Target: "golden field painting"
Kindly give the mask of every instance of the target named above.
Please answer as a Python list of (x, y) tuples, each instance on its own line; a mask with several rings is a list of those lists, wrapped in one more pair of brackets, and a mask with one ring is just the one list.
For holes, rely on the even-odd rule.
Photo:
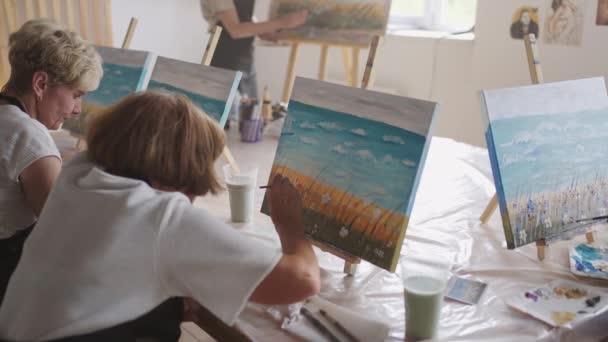
[(275, 18), (300, 10), (307, 10), (309, 14), (307, 22), (302, 26), (294, 29), (281, 31), (279, 38), (293, 40), (315, 41), (342, 44), (368, 45), (373, 35), (384, 35), (387, 25), (391, 0), (273, 0), (271, 4), (270, 17)]
[[(396, 267), (414, 201), (419, 178), (423, 168), (429, 141), (428, 136), (432, 120), (436, 107), (435, 103), (380, 93), (297, 77), (271, 172), (270, 180), (278, 173), (288, 178), (296, 187), (302, 199), (303, 209), (302, 215), (307, 235), (314, 241), (327, 245), (391, 271)], [(269, 214), (265, 201), (261, 212)]]

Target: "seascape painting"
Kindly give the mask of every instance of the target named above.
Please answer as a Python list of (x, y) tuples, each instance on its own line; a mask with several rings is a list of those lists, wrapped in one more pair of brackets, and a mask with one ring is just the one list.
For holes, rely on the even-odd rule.
[[(293, 94), (288, 106), (288, 113), (281, 135), (271, 173), (271, 180), (277, 173), (288, 177), (299, 191), (303, 201), (303, 217), (308, 236), (314, 240), (370, 262), (391, 271), (395, 269), (430, 140), (429, 132), (436, 107), (435, 103), (342, 86), (298, 77), (294, 83)], [(265, 200), (262, 211), (268, 213)]]
[(272, 0), (270, 8), (270, 18), (276, 18), (292, 12), (307, 9), (309, 14), (307, 22), (302, 26), (294, 29), (282, 30), (279, 34), (279, 39), (319, 41), (338, 44), (368, 45), (374, 35), (384, 35), (389, 16), (391, 0)]
[(84, 135), (85, 124), (88, 118), (106, 107), (115, 103), (124, 97), (132, 93), (145, 89), (146, 76), (149, 74), (151, 65), (154, 61), (153, 55), (148, 52), (99, 46), (95, 46), (103, 61), (103, 77), (100, 82), (99, 87), (94, 91), (86, 94), (82, 102), (82, 110), (81, 114), (64, 122), (63, 128), (75, 135), (81, 136)]
[(158, 57), (155, 64), (147, 89), (162, 89), (187, 96), (192, 102), (198, 106), (207, 114), (212, 117), (223, 127), (228, 119), (231, 107), (236, 98), (237, 89), (242, 75), (241, 71), (234, 71), (175, 60), (163, 57)]
[(608, 215), (608, 153), (606, 149), (608, 142), (608, 101), (603, 77), (514, 88), (484, 91), (483, 96), (489, 120), (486, 136), (508, 248), (515, 248), (545, 238), (555, 237), (576, 229), (584, 229), (594, 223), (593, 217)]

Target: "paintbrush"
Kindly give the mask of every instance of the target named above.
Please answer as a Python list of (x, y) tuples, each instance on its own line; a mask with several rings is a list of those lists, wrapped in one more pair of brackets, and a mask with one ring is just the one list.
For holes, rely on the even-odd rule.
[(585, 219), (576, 220), (575, 222), (577, 223), (582, 222), (593, 221), (604, 220), (608, 220), (608, 215), (604, 215), (602, 216), (601, 216)]

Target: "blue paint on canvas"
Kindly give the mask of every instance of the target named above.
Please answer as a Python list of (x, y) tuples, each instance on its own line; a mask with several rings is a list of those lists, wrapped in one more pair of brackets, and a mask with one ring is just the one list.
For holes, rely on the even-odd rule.
[(124, 97), (137, 91), (137, 88), (143, 75), (144, 67), (134, 67), (108, 63), (103, 63), (104, 75), (97, 90), (91, 92), (86, 95), (84, 101), (86, 102), (104, 106), (110, 105), (117, 102)]
[(577, 221), (608, 214), (608, 154), (605, 147), (608, 140), (608, 108), (573, 112), (511, 117), (492, 120), (488, 133), (488, 146), (500, 201), (500, 206), (509, 249), (521, 246), (539, 239), (556, 236), (577, 229), (588, 227), (593, 221)]
[(579, 184), (587, 183), (608, 175), (608, 151), (605, 146), (608, 141), (608, 108), (602, 110), (586, 111), (582, 112), (509, 118), (491, 121), (492, 130), (505, 193), (507, 201), (515, 198), (518, 192), (538, 193), (552, 191)]
[[(289, 105), (289, 114), (286, 124), (291, 126), (290, 133), (281, 135), (275, 163), (282, 164), (305, 175), (317, 178), (323, 182), (351, 192), (361, 198), (391, 210), (405, 211), (404, 204), (409, 200), (425, 144), (425, 137), (391, 125), (297, 102), (292, 100)], [(387, 180), (398, 180), (398, 182), (387, 184)], [(335, 166), (322, 170), (325, 165)]]
[(198, 106), (206, 113), (220, 123), (220, 120), (225, 111), (226, 105), (225, 101), (215, 99), (191, 92), (181, 88), (175, 87), (171, 85), (153, 80), (151, 79), (147, 89), (163, 89), (177, 93), (187, 96), (190, 100)]

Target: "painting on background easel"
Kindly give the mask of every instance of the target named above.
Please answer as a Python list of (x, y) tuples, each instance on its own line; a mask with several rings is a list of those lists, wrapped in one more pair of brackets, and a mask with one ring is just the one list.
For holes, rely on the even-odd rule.
[(608, 160), (605, 155), (606, 128), (608, 124), (608, 101), (603, 77), (582, 80), (540, 84), (531, 86), (484, 91), (483, 97), (489, 121), (486, 136), (503, 224), (508, 247), (512, 249), (526, 244), (587, 230), (597, 222), (593, 218), (606, 215), (608, 208)]
[(276, 18), (300, 10), (307, 10), (309, 14), (306, 23), (298, 28), (283, 30), (279, 33), (278, 38), (288, 40), (323, 42), (337, 44), (367, 45), (374, 35), (383, 35), (386, 29), (391, 4), (391, 0), (351, 0), (347, 1), (339, 0), (272, 0), (270, 8), (270, 18)]
[(238, 85), (242, 76), (242, 72), (228, 70), (170, 59), (163, 57), (158, 57), (149, 82), (148, 89), (163, 89), (181, 94), (186, 96), (194, 103), (212, 117), (223, 127), (227, 120), (229, 115), (230, 109), (235, 99)]
[[(524, 43), (530, 77), (533, 84), (539, 84), (544, 82), (544, 79), (540, 59), (537, 47), (537, 41), (534, 34), (529, 34), (524, 36)], [(548, 245), (548, 242), (568, 238), (577, 235), (577, 231), (575, 230), (567, 234), (563, 234), (560, 236), (552, 236), (551, 239), (544, 238), (536, 241), (538, 259), (542, 261), (545, 257), (545, 251)], [(492, 215), (498, 207), (498, 197), (495, 193), (488, 204), (480, 217), (482, 223), (487, 224)], [(578, 233), (579, 234), (584, 233), (588, 242), (591, 243), (595, 240), (592, 229), (583, 229), (583, 231)]]
[[(432, 119), (437, 107), (435, 103), (396, 96), (297, 77), (286, 120), (291, 122), (289, 134), (281, 135), (270, 178), (279, 173), (289, 178), (299, 191), (303, 201), (303, 217), (308, 236), (314, 241), (322, 243), (391, 271), (395, 269), (430, 140), (429, 135)], [(262, 211), (269, 214), (265, 199)]]

